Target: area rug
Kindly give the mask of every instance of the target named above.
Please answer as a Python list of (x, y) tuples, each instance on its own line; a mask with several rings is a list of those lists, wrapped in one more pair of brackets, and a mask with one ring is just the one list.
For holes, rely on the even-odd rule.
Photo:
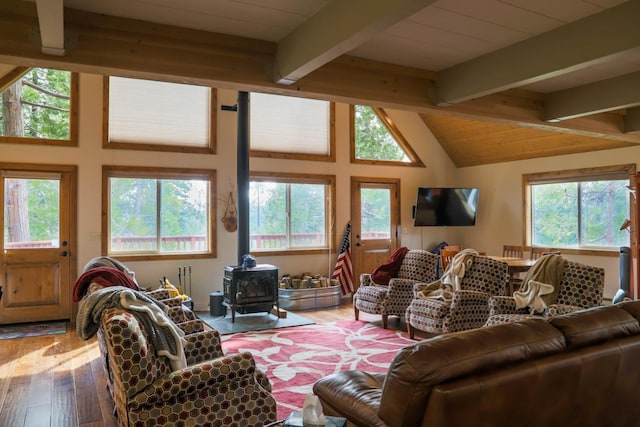
[(49, 322), (45, 323), (32, 323), (28, 324), (6, 325), (0, 326), (0, 339), (8, 339), (30, 337), (47, 335), (62, 334), (66, 333), (67, 322)]
[(222, 335), (232, 334), (251, 331), (258, 331), (313, 324), (314, 322), (304, 317), (291, 312), (287, 312), (287, 318), (279, 318), (272, 314), (265, 312), (260, 313), (242, 314), (236, 313), (235, 322), (232, 322), (232, 318), (230, 312), (225, 316), (214, 317), (207, 313), (202, 313), (198, 312), (197, 316)]
[(271, 381), (277, 405), (278, 419), (286, 418), (292, 411), (301, 410), (306, 395), (312, 393), (312, 386), (319, 379), (334, 372), (357, 369), (373, 373), (385, 372), (398, 351), (405, 346), (414, 343), (404, 331), (386, 330), (363, 321), (344, 320), (336, 322), (265, 331), (243, 333), (222, 337), (225, 354), (247, 351), (252, 353), (258, 367), (265, 372)]

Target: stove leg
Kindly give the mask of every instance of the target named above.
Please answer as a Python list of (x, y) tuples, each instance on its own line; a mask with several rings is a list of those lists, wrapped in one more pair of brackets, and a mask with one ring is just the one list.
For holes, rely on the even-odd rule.
[(235, 309), (232, 305), (231, 309), (232, 317), (232, 323), (235, 323)]

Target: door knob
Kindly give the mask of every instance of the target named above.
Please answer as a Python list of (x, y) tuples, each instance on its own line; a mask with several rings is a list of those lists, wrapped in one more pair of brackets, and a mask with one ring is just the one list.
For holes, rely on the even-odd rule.
[(63, 257), (68, 255), (68, 252), (67, 251), (64, 251), (59, 255), (63, 256)]
[(355, 244), (357, 245), (355, 246), (363, 246), (366, 244), (359, 242)]

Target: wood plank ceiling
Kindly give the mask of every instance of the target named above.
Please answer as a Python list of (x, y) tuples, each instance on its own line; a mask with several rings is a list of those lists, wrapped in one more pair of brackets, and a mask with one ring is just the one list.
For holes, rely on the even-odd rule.
[(16, 67), (47, 66), (78, 71), (204, 84), (233, 89), (277, 93), (412, 110), (417, 112), (458, 167), (639, 145), (640, 139), (640, 0), (348, 0), (180, 0), (3, 0), (0, 5), (0, 64), (0, 81)]

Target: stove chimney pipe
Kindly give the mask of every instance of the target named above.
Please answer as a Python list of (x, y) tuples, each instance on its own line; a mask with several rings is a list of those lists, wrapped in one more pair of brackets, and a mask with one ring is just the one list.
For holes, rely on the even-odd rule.
[(243, 256), (250, 253), (249, 220), (249, 164), (250, 152), (249, 129), (249, 96), (248, 92), (239, 91), (237, 105), (237, 172), (238, 234), (238, 265), (241, 265)]

